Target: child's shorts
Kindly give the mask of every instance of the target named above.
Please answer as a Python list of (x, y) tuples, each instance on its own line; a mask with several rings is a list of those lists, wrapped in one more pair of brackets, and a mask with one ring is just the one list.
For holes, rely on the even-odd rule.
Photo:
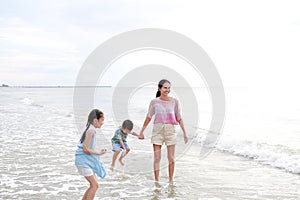
[[(118, 152), (125, 150), (123, 149), (122, 149), (120, 144), (112, 144), (112, 151), (117, 152), (115, 151), (120, 151)], [(130, 148), (128, 144), (124, 142), (124, 145), (126, 150), (129, 149), (130, 149)]]
[(78, 166), (76, 166), (78, 170), (79, 174), (81, 174), (83, 176), (87, 177), (88, 176), (92, 176), (94, 173), (92, 169), (84, 167)]
[(161, 145), (164, 143), (168, 146), (171, 145), (175, 145), (176, 143), (177, 134), (175, 129), (175, 125), (171, 124), (166, 124), (156, 123), (158, 124), (154, 124), (152, 134), (151, 142), (152, 144)]

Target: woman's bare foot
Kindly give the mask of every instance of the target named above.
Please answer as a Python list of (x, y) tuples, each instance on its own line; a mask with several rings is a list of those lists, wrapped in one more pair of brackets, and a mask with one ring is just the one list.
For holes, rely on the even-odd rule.
[(161, 184), (160, 186), (159, 181), (155, 181), (155, 187), (157, 188), (161, 188)]

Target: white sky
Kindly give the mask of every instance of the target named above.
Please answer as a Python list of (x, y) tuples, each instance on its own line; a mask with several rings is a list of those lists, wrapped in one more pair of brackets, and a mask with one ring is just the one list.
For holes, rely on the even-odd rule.
[[(103, 42), (115, 35), (138, 28), (160, 28), (169, 29), (183, 34), (195, 41), (206, 51), (215, 64), (226, 88), (233, 86), (260, 87), (295, 87), (299, 86), (298, 69), (300, 65), (300, 20), (300, 1), (253, 0), (249, 1), (240, 0), (182, 1), (171, 0), (165, 1), (158, 0), (101, 1), (94, 0), (80, 1), (34, 1), (0, 0), (0, 84), (4, 83), (10, 85), (74, 85), (78, 71), (85, 60), (91, 52)], [(156, 65), (161, 61), (157, 60)]]

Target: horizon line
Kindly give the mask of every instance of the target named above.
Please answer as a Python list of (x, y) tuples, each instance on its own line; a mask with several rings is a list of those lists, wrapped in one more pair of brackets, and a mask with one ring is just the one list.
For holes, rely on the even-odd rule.
[(79, 86), (63, 85), (20, 85), (18, 86), (14, 85), (14, 86), (2, 84), (1, 86), (0, 84), (0, 87), (13, 88), (68, 88), (85, 87), (113, 87), (110, 85), (101, 85), (99, 86), (100, 85), (91, 86), (93, 85)]

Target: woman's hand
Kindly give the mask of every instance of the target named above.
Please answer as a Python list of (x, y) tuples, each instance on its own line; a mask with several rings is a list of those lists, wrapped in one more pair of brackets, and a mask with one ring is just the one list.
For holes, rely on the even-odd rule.
[(143, 133), (146, 128), (151, 120), (152, 119), (147, 116), (145, 120), (142, 128), (139, 134), (138, 138), (140, 139), (144, 139), (144, 133)]
[(188, 139), (184, 125), (183, 120), (181, 119), (178, 121), (181, 128), (183, 132), (184, 140), (185, 144), (189, 143), (188, 142)]
[(188, 138), (186, 134), (184, 136), (184, 141), (186, 145), (188, 142)]
[(144, 139), (144, 134), (142, 133), (141, 132), (138, 136), (139, 139)]

